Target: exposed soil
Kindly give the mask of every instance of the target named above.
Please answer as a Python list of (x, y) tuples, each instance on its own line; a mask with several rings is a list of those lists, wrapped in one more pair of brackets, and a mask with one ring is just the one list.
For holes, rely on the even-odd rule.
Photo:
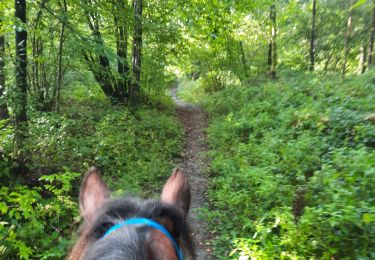
[(211, 255), (212, 251), (210, 247), (208, 227), (207, 223), (199, 217), (199, 209), (208, 206), (207, 197), (207, 190), (208, 182), (207, 171), (209, 162), (206, 156), (207, 146), (204, 130), (207, 126), (207, 115), (200, 107), (186, 103), (177, 96), (178, 87), (176, 87), (171, 90), (171, 95), (177, 107), (177, 114), (179, 119), (183, 125), (185, 133), (185, 147), (182, 154), (182, 158), (178, 165), (188, 177), (191, 186), (192, 194), (192, 200), (189, 221), (192, 228), (193, 236), (195, 243), (196, 254), (198, 260), (212, 259)]

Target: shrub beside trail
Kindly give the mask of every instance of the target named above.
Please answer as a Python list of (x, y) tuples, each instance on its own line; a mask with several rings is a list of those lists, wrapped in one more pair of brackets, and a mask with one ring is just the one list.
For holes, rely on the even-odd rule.
[[(214, 251), (219, 259), (237, 258), (241, 256), (245, 259), (369, 259), (375, 257), (375, 201), (375, 120), (375, 86), (370, 72), (360, 77), (343, 80), (336, 76), (319, 76), (288, 71), (284, 71), (277, 81), (262, 80), (255, 84), (243, 86), (228, 86), (220, 91), (210, 93), (210, 97), (203, 102), (212, 119), (207, 131), (211, 148), (213, 184), (208, 192), (214, 209), (206, 214), (216, 238)], [(195, 97), (201, 96), (202, 90), (195, 86)]]

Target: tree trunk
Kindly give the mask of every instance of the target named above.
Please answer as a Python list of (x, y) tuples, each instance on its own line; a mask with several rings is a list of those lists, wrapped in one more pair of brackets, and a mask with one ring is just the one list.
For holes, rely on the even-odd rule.
[(360, 74), (363, 74), (365, 72), (366, 68), (366, 48), (367, 50), (366, 46), (364, 46), (362, 45), (360, 49), (359, 61), (359, 65), (358, 70)]
[[(111, 99), (115, 98), (114, 97), (114, 92), (112, 82), (113, 84), (113, 77), (110, 65), (110, 63), (109, 59), (104, 52), (101, 51), (98, 56), (98, 63), (93, 65), (95, 69), (94, 71), (95, 77), (97, 81), (103, 90), (106, 95)], [(93, 21), (92, 32), (96, 42), (99, 45), (104, 46), (104, 41), (101, 34), (99, 26), (99, 21), (96, 19), (100, 19), (96, 16), (93, 16)]]
[(140, 91), (141, 67), (141, 62), (142, 40), (142, 8), (143, 10), (142, 0), (134, 0), (133, 6), (134, 10), (134, 29), (133, 46), (132, 69), (133, 73), (132, 84), (130, 94), (130, 104), (134, 105), (138, 104), (139, 100)]
[(34, 104), (36, 105), (33, 107), (40, 111), (51, 111), (52, 107), (52, 100), (50, 91), (50, 85), (49, 76), (47, 76), (47, 71), (50, 66), (53, 66), (48, 61), (51, 57), (44, 54), (50, 54), (49, 50), (45, 51), (45, 47), (48, 46), (47, 43), (46, 38), (37, 32), (45, 29), (45, 25), (43, 22), (43, 18), (45, 5), (48, 0), (44, 0), (40, 3), (40, 7), (38, 11), (34, 20), (30, 24), (33, 28), (33, 32), (30, 36), (32, 45), (32, 58), (30, 62), (31, 68), (31, 78), (30, 83), (34, 91), (29, 93), (30, 95), (35, 94), (38, 102)]
[(312, 17), (312, 27), (311, 31), (310, 48), (310, 71), (312, 71), (314, 70), (315, 60), (315, 42), (316, 34), (315, 30), (316, 18), (316, 0), (313, 0)]
[(269, 72), (271, 70), (272, 62), (272, 46), (271, 39), (268, 44), (268, 49), (267, 62)]
[[(102, 46), (103, 51), (99, 51), (98, 55), (93, 55), (89, 49), (84, 53), (84, 57), (88, 64), (96, 80), (100, 86), (107, 97), (114, 103), (123, 103), (126, 99), (126, 94), (123, 85), (119, 83), (114, 74), (113, 73), (109, 58), (103, 50), (105, 49), (105, 44), (101, 34), (100, 27), (101, 15), (98, 13), (96, 13), (94, 8), (86, 9), (86, 16), (89, 27), (95, 39), (97, 45)], [(90, 0), (86, 0), (85, 3), (89, 6), (93, 7), (94, 3)], [(122, 70), (120, 65), (118, 69)], [(118, 30), (117, 25), (115, 30)], [(117, 32), (115, 32), (116, 36), (117, 38)]]
[[(14, 149), (18, 164), (16, 170), (18, 174), (24, 174), (28, 171), (25, 164), (26, 154), (24, 150), (26, 137), (27, 137), (28, 133), (27, 104), (27, 32), (23, 28), (17, 27), (15, 31), (16, 63), (15, 64), (15, 75), (16, 81), (14, 91), (13, 109), (14, 113)], [(26, 0), (15, 0), (15, 17), (22, 21), (24, 27), (26, 23)]]
[(276, 79), (276, 75), (277, 57), (276, 38), (276, 15), (275, 4), (274, 4), (270, 6), (270, 10), (271, 30), (271, 43), (270, 41), (271, 49), (271, 68), (270, 72), (272, 79)]
[(374, 48), (375, 34), (375, 0), (373, 0), (373, 9), (372, 20), (370, 39), (370, 43), (368, 59), (368, 65), (369, 67), (374, 65), (375, 64), (374, 60), (375, 52)]
[(117, 30), (117, 35), (118, 39), (116, 43), (117, 54), (118, 58), (118, 72), (121, 76), (128, 68), (126, 63), (127, 55), (126, 49), (127, 51), (127, 40), (126, 42), (127, 37), (125, 36), (126, 34), (126, 27), (122, 26), (123, 25), (118, 25)]
[(249, 76), (248, 75), (247, 69), (248, 70), (247, 62), (243, 46), (243, 42), (241, 41), (240, 40), (239, 44), (241, 56), (242, 63), (245, 77), (246, 77), (246, 80)]
[[(53, 96), (53, 100), (55, 103), (55, 110), (59, 112), (60, 99), (60, 95), (61, 87), (63, 76), (63, 70), (62, 66), (63, 66), (62, 61), (63, 53), (63, 49), (65, 28), (65, 21), (64, 21), (61, 26), (61, 30), (59, 42), (58, 64), (58, 73), (56, 83), (56, 85)], [(68, 13), (67, 12), (67, 7), (66, 0), (64, 0), (61, 6), (61, 10), (62, 9), (64, 14)]]
[(125, 100), (128, 97), (129, 88), (131, 81), (130, 82), (129, 68), (127, 58), (127, 45), (128, 35), (126, 25), (122, 18), (118, 20), (115, 16), (116, 35), (116, 39), (117, 61), (117, 70), (119, 74), (120, 78), (117, 84), (115, 91), (117, 96), (123, 96)]
[(339, 53), (335, 61), (334, 66), (332, 70), (334, 72), (335, 72), (338, 64), (341, 59), (341, 54)]
[[(4, 96), (5, 86), (5, 39), (4, 35), (0, 35), (0, 120), (5, 119), (9, 117), (8, 111), (5, 98)], [(0, 32), (1, 30), (2, 22), (0, 19)]]
[(328, 66), (334, 53), (334, 51), (332, 51), (329, 55), (327, 59), (326, 60), (323, 70), (324, 72), (328, 70)]
[(350, 49), (350, 39), (352, 24), (352, 10), (351, 8), (353, 4), (353, 0), (349, 0), (348, 18), (347, 22), (347, 26), (345, 40), (345, 47), (344, 60), (342, 70), (342, 75), (345, 75), (347, 66), (347, 60)]

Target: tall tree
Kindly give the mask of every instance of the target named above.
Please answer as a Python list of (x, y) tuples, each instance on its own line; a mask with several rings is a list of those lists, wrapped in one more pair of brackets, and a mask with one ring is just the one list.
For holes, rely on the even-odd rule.
[[(65, 31), (66, 21), (64, 20), (61, 25), (61, 29), (59, 41), (58, 65), (58, 70), (56, 83), (56, 87), (54, 88), (53, 99), (55, 102), (55, 107), (57, 111), (59, 110), (60, 96), (62, 80), (63, 80), (63, 60), (62, 62), (63, 56), (63, 49), (65, 38)], [(64, 16), (66, 20), (67, 6), (66, 0), (63, 0), (63, 2), (59, 3), (61, 7), (62, 12)]]
[(30, 79), (31, 77), (30, 85), (33, 90), (32, 94), (37, 98), (36, 106), (38, 110), (49, 110), (50, 105), (46, 103), (48, 103), (49, 78), (46, 72), (48, 68), (47, 59), (44, 58), (45, 53), (46, 39), (43, 34), (36, 32), (44, 30), (43, 13), (47, 0), (43, 0), (40, 4), (40, 7), (36, 13), (35, 18), (30, 24), (32, 24), (33, 33), (29, 33), (29, 38), (31, 38), (32, 52), (30, 59), (31, 70)]
[(15, 29), (15, 43), (16, 53), (15, 74), (16, 82), (13, 95), (14, 128), (15, 152), (18, 163), (17, 171), (21, 174), (26, 172), (25, 160), (26, 156), (23, 150), (28, 132), (27, 103), (27, 32), (25, 28), (26, 20), (26, 0), (15, 0), (15, 16), (19, 23)]
[(134, 0), (133, 4), (134, 12), (134, 27), (133, 46), (132, 69), (133, 73), (132, 84), (130, 92), (130, 103), (134, 105), (138, 103), (139, 99), (140, 91), (141, 67), (142, 41), (142, 17), (143, 5), (142, 0)]
[(369, 67), (374, 65), (375, 62), (374, 61), (375, 52), (374, 50), (375, 32), (375, 0), (373, 0), (372, 17), (372, 23), (370, 31), (370, 43), (368, 59), (368, 63)]
[(313, 0), (312, 13), (312, 25), (311, 30), (310, 49), (310, 68), (308, 68), (312, 71), (314, 70), (315, 60), (315, 55), (316, 33), (315, 29), (316, 19), (316, 0)]
[(358, 67), (359, 73), (364, 73), (366, 70), (366, 46), (362, 45), (360, 48), (359, 63)]
[[(90, 67), (90, 69), (93, 73), (96, 80), (98, 82), (106, 96), (110, 98), (113, 97), (113, 88), (112, 84), (113, 76), (111, 70), (109, 58), (106, 55), (102, 49), (96, 55), (92, 54), (90, 50), (87, 50), (87, 53), (83, 54)], [(88, 0), (87, 5), (91, 7), (89, 10), (86, 10), (86, 16), (88, 24), (97, 45), (104, 47), (104, 42), (100, 28), (99, 20), (101, 19), (100, 14), (94, 12), (92, 6), (93, 6), (92, 1)]]
[(276, 13), (275, 4), (274, 4), (270, 6), (270, 11), (271, 31), (271, 36), (270, 40), (271, 54), (271, 64), (270, 73), (272, 78), (275, 79), (276, 79), (276, 75), (277, 57), (276, 38)]
[(102, 32), (102, 25), (101, 21), (103, 20), (102, 14), (100, 11), (98, 4), (90, 0), (85, 0), (85, 2), (90, 8), (85, 9), (86, 18), (89, 29), (90, 28), (95, 44), (99, 49), (95, 53), (90, 49), (86, 49), (84, 52), (84, 56), (96, 80), (102, 89), (105, 94), (112, 102), (117, 103), (123, 103), (126, 98), (126, 93), (123, 88), (125, 87), (120, 84), (116, 78), (111, 65), (109, 56), (105, 51), (106, 47)]
[(268, 44), (267, 59), (267, 63), (269, 71), (271, 70), (272, 62), (272, 44), (270, 39)]
[(113, 4), (114, 8), (115, 8), (114, 13), (114, 17), (116, 42), (117, 64), (117, 71), (119, 75), (119, 79), (117, 84), (121, 87), (116, 88), (120, 93), (115, 94), (119, 96), (125, 95), (128, 99), (128, 94), (131, 81), (131, 75), (129, 75), (130, 71), (129, 67), (127, 51), (128, 49), (128, 30), (126, 21), (125, 16), (128, 12), (127, 5), (122, 1), (118, 4)]
[[(61, 85), (65, 69), (63, 69), (65, 63), (63, 59), (65, 35), (66, 28), (69, 27), (65, 10), (67, 5), (65, 0), (52, 1), (42, 0), (37, 3), (38, 9), (30, 11), (28, 17), (28, 36), (31, 47), (31, 55), (28, 56), (28, 64), (29, 94), (29, 98), (37, 102), (32, 102), (33, 108), (42, 111), (51, 111), (58, 108), (58, 104)], [(61, 10), (57, 15), (54, 10)]]
[(247, 71), (248, 69), (246, 57), (243, 46), (243, 41), (240, 41), (239, 44), (240, 51), (242, 63), (243, 68), (245, 77), (248, 78), (249, 76)]
[(8, 118), (8, 112), (6, 103), (4, 98), (5, 84), (5, 38), (3, 33), (2, 32), (2, 22), (0, 17), (0, 119), (3, 119)]
[(345, 38), (345, 47), (344, 60), (342, 70), (342, 74), (345, 75), (347, 67), (347, 60), (350, 49), (350, 43), (352, 24), (352, 12), (353, 0), (349, 0), (348, 16), (347, 20), (347, 24)]

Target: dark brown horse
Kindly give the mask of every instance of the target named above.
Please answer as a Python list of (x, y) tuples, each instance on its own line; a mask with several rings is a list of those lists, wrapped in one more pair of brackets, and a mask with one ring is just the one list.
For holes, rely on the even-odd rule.
[(80, 192), (80, 211), (84, 220), (80, 236), (67, 259), (110, 259), (169, 260), (182, 259), (181, 246), (185, 255), (187, 254), (194, 258), (194, 253), (187, 223), (187, 216), (190, 205), (190, 187), (187, 179), (179, 169), (175, 169), (166, 183), (162, 192), (160, 201), (128, 198), (111, 199), (109, 189), (93, 166), (85, 175)]

